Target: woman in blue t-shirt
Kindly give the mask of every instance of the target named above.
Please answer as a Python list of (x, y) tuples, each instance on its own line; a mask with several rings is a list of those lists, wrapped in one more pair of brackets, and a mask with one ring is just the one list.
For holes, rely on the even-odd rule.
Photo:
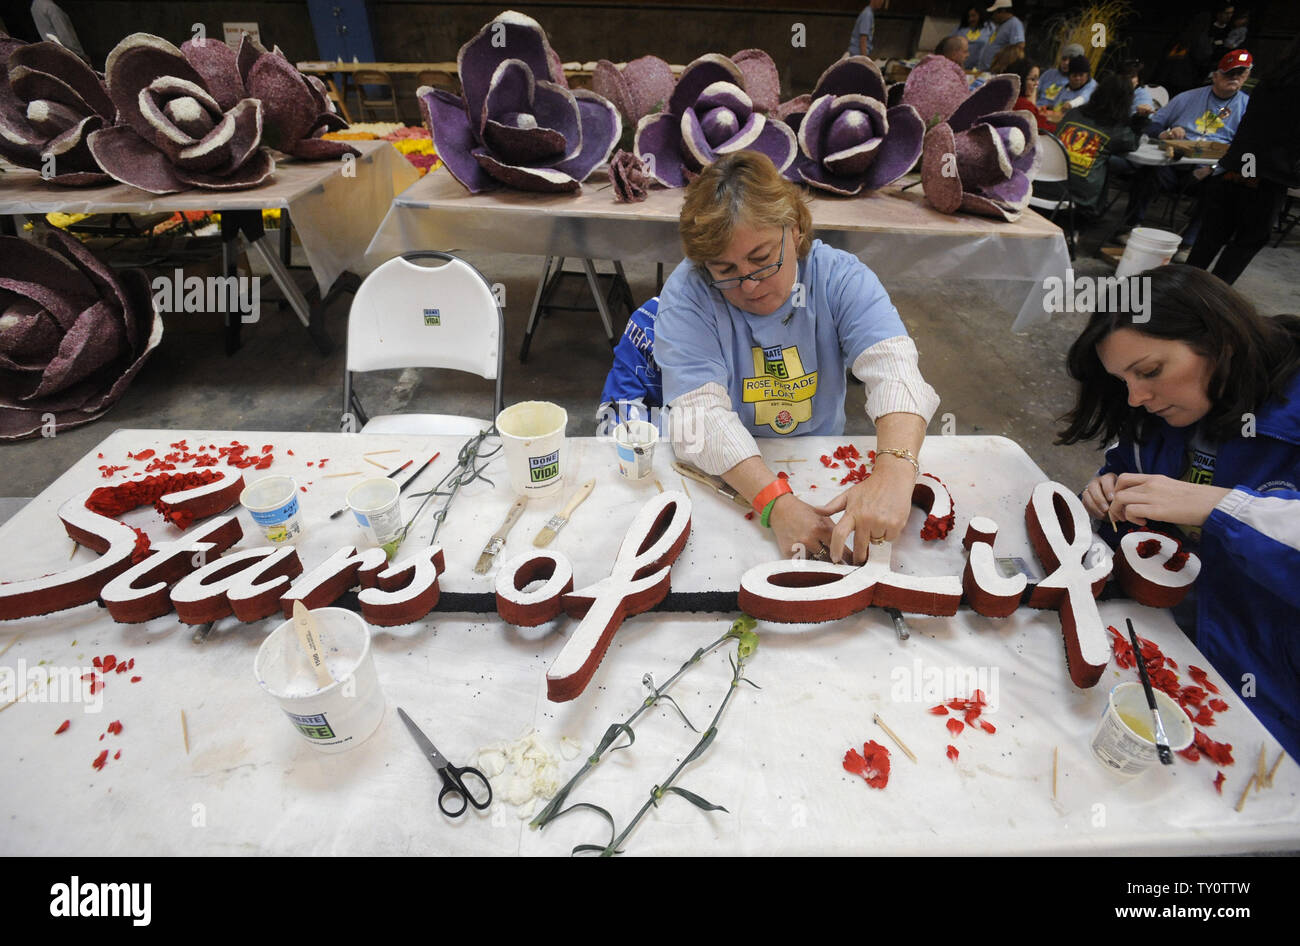
[(994, 34), (995, 28), (992, 23), (985, 21), (982, 11), (976, 6), (969, 6), (965, 13), (961, 24), (948, 35), (965, 37), (968, 43), (968, 52), (964, 65), (965, 70), (975, 68), (985, 47)]
[[(655, 355), (662, 372), (664, 400), (670, 407), (673, 444), (678, 456), (723, 479), (754, 505), (763, 523), (773, 529), (783, 554), (802, 550), (840, 560), (853, 533), (851, 560), (865, 562), (869, 544), (895, 540), (907, 521), (925, 428), (939, 400), (918, 372), (916, 349), (878, 278), (854, 256), (813, 240), (811, 216), (797, 186), (784, 179), (766, 155), (744, 150), (718, 159), (688, 185), (678, 223), (686, 257), (662, 287), (656, 327)], [(800, 501), (763, 461), (754, 438), (796, 435), (842, 436), (844, 428), (845, 373), (849, 367), (867, 387), (867, 410), (877, 426), (875, 473), (822, 508)], [(837, 525), (827, 517), (845, 511)]]

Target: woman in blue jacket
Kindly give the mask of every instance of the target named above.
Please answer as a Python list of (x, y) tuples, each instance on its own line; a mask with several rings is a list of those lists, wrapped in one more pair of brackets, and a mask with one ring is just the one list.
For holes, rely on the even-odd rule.
[(1142, 312), (1096, 312), (1070, 350), (1067, 365), (1081, 388), (1058, 444), (1094, 439), (1114, 443), (1101, 470), (1085, 487), (1081, 499), (1109, 542), (1118, 538), (1107, 522), (1113, 518), (1121, 530), (1148, 526), (1182, 538), (1201, 557), (1202, 569), (1190, 602), (1173, 616), (1292, 757), (1300, 755), (1300, 316), (1260, 317), (1250, 302), (1222, 281), (1192, 266), (1170, 265), (1147, 271), (1149, 308)]

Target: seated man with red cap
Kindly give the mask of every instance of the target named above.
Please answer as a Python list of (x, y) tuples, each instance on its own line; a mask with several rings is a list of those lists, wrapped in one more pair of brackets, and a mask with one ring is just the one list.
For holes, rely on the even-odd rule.
[[(1235, 49), (1223, 56), (1211, 77), (1211, 84), (1180, 93), (1153, 115), (1145, 130), (1146, 135), (1164, 140), (1204, 140), (1231, 143), (1247, 107), (1249, 96), (1241, 89), (1249, 76), (1253, 61), (1251, 54), (1243, 49)], [(1141, 223), (1150, 204), (1159, 191), (1184, 191), (1208, 177), (1212, 169), (1208, 166), (1192, 168), (1171, 165), (1145, 169), (1136, 177), (1124, 223), (1125, 232)], [(1183, 257), (1195, 241), (1199, 221), (1194, 219), (1183, 235)]]

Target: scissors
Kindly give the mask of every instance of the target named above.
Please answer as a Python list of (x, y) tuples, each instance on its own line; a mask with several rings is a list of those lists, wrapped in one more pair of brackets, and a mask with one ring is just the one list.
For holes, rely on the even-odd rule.
[[(398, 714), (406, 725), (425, 756), (437, 770), (444, 784), (438, 796), (438, 806), (445, 815), (455, 818), (463, 814), (470, 805), (479, 810), (487, 809), (492, 800), (492, 790), (486, 777), (477, 769), (470, 767), (455, 767), (448, 761), (399, 706)], [(466, 786), (462, 776), (467, 773), (474, 775), (486, 790), (486, 800), (480, 801), (473, 797)], [(453, 810), (448, 808), (444, 800), (449, 794), (460, 797), (461, 805)]]

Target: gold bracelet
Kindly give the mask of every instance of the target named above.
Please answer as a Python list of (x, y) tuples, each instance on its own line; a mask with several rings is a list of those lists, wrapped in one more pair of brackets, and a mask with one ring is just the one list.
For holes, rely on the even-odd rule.
[(878, 448), (876, 452), (878, 458), (882, 454), (886, 454), (906, 460), (912, 464), (916, 475), (919, 476), (919, 462), (915, 455), (908, 450), (897, 448)]

